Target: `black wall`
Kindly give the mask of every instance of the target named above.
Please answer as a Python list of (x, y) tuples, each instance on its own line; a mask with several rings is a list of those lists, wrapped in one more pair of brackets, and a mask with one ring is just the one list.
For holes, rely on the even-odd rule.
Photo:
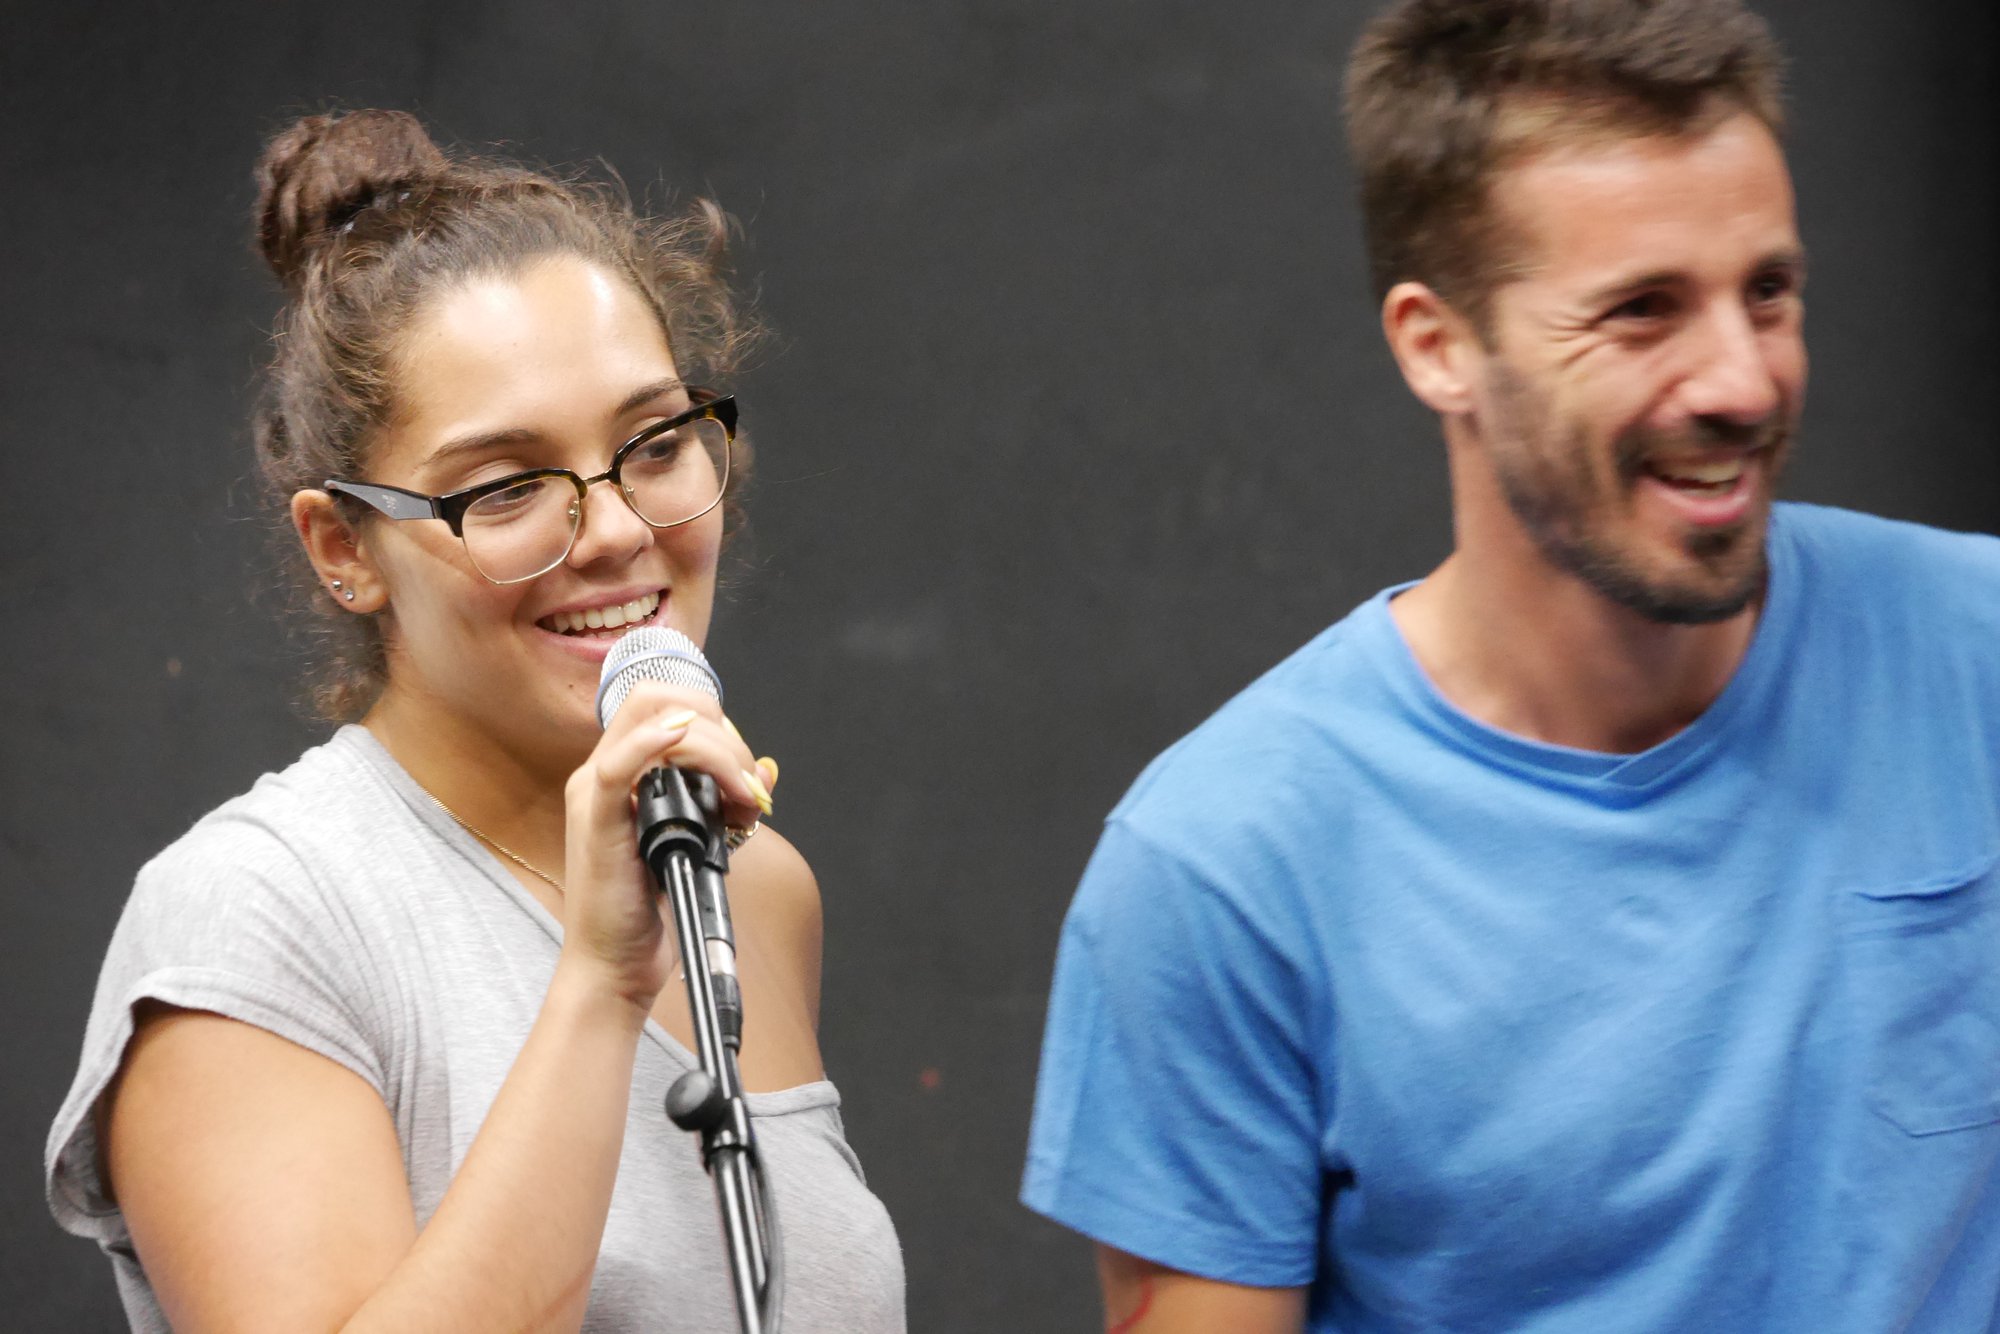
[[(1354, 3), (720, 3), (380, 0), (326, 7), (245, 3), (11, 5), (0, 23), (0, 431), (6, 436), (0, 486), (0, 746), (0, 1324), (19, 1329), (115, 1328), (117, 1307), (103, 1261), (47, 1220), (36, 1177), (47, 1124), (70, 1078), (98, 958), (137, 865), (207, 809), (322, 734), (299, 712), (256, 506), (243, 409), (277, 294), (246, 246), (250, 167), (264, 134), (323, 101), (413, 108), (440, 134), (565, 164), (603, 157), (635, 185), (708, 189), (746, 221), (745, 267), (782, 339), (739, 385), (761, 452), (753, 544), (709, 647), (752, 740), (785, 761), (779, 820), (818, 868), (827, 906), (824, 1048), (855, 1143), (903, 1232), (913, 1330), (1010, 1331), (1095, 1327), (1087, 1248), (1013, 1204), (1053, 939), (1099, 818), (1146, 759), (1270, 663), (1385, 582), (1421, 575), (1449, 545), (1441, 446), (1378, 346), (1336, 118), (1340, 64), (1367, 6)], [(1993, 437), (1996, 18), (1987, 0), (1785, 0), (1765, 8), (1795, 57), (1794, 158), (1809, 249), (1815, 386), (1790, 494), (1966, 528), (2000, 529), (2000, 453)]]

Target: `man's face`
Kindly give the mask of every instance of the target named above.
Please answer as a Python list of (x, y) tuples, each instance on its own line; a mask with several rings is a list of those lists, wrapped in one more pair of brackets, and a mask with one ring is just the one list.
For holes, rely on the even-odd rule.
[(1621, 605), (1662, 623), (1699, 623), (1732, 617), (1759, 596), (1765, 575), (1763, 541), (1773, 490), (1801, 405), (1806, 372), (1800, 293), (1804, 270), (1789, 179), (1780, 149), (1761, 121), (1741, 113), (1693, 135), (1604, 139), (1544, 151), (1496, 178), (1492, 202), (1521, 241), (1530, 267), (1495, 289), (1471, 422), (1511, 513), (1542, 559)]

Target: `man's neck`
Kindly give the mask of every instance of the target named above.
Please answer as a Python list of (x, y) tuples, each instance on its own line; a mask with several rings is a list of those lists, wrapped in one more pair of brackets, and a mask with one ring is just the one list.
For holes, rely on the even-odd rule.
[(1692, 723), (1721, 694), (1748, 650), (1759, 610), (1756, 605), (1726, 620), (1706, 625), (1661, 625), (1617, 604), (1560, 570), (1469, 559), (1461, 549), (1412, 590), (1391, 601), (1390, 611), (1417, 661), (1434, 686), (1457, 708), (1491, 727), (1532, 740), (1598, 752), (1635, 753), (1662, 742)]

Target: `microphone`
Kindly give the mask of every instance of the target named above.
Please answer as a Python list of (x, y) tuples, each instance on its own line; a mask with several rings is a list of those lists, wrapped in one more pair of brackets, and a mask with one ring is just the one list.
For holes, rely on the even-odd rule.
[(650, 625), (633, 629), (615, 641), (603, 665), (595, 707), (602, 727), (606, 726), (635, 686), (642, 681), (654, 680), (722, 699), (722, 691), (718, 678), (697, 647), (686, 635), (669, 627)]
[[(735, 1050), (740, 1044), (742, 1009), (734, 942), (723, 879), (727, 869), (726, 829), (719, 816), (719, 791), (710, 775), (662, 766), (649, 771), (638, 783), (635, 827), (639, 852), (663, 892), (680, 880), (690, 887), (699, 918), (699, 929), (724, 1043)], [(606, 726), (633, 690), (644, 681), (657, 681), (722, 699), (720, 682), (696, 645), (683, 633), (665, 626), (648, 625), (629, 631), (614, 643), (603, 665), (595, 706), (601, 724)], [(692, 984), (697, 970), (688, 960), (690, 941), (683, 940), (683, 961)]]
[[(737, 1066), (744, 1014), (725, 889), (728, 849), (718, 787), (708, 774), (660, 766), (647, 772), (636, 787), (635, 828), (639, 854), (651, 872), (655, 886), (669, 898), (685, 973), (698, 1065), (677, 1077), (666, 1097), (666, 1114), (683, 1130), (700, 1135), (703, 1161), (715, 1185), (741, 1326), (752, 1334), (777, 1334), (780, 1324), (784, 1274), (782, 1241)], [(641, 682), (657, 681), (722, 699), (721, 685), (696, 645), (681, 632), (661, 626), (641, 626), (615, 641), (603, 665), (595, 708), (605, 726)]]

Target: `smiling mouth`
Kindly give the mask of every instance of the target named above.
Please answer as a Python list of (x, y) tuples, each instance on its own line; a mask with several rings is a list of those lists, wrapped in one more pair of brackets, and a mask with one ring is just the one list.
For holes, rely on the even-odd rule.
[(1644, 473), (1675, 488), (1695, 495), (1718, 496), (1726, 494), (1735, 488), (1752, 459), (1752, 455), (1740, 455), (1732, 458), (1708, 461), (1665, 462), (1653, 461), (1643, 465)]
[(540, 619), (537, 624), (543, 628), (559, 634), (575, 636), (618, 635), (627, 627), (644, 622), (656, 613), (661, 603), (663, 590), (658, 590), (622, 604), (556, 613)]

